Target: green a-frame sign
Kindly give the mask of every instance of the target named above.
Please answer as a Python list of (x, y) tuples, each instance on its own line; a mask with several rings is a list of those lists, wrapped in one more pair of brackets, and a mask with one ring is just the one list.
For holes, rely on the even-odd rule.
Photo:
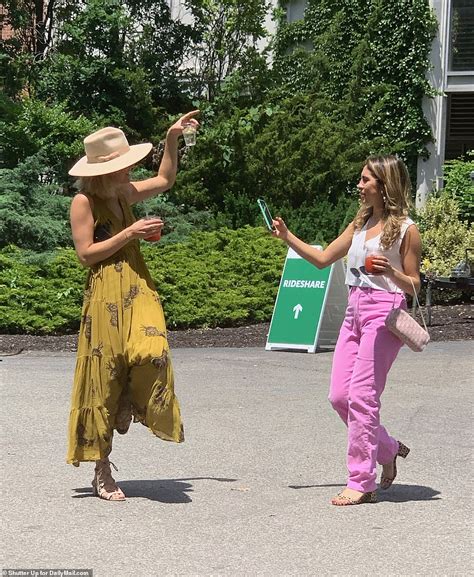
[(344, 316), (347, 303), (348, 292), (345, 282), (344, 264), (341, 259), (327, 268), (319, 269), (298, 255), (291, 247), (287, 254), (272, 317), (265, 350), (300, 350), (314, 353), (320, 347), (331, 346), (335, 344)]

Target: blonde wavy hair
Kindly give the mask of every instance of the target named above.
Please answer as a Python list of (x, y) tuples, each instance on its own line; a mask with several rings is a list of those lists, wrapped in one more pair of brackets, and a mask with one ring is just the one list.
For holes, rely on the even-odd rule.
[(105, 200), (113, 196), (118, 187), (113, 181), (110, 174), (104, 175), (82, 177), (76, 181), (76, 185), (77, 190), (83, 192), (87, 195)]
[[(401, 226), (407, 217), (411, 206), (411, 183), (408, 171), (405, 164), (398, 156), (390, 155), (374, 155), (367, 158), (364, 164), (379, 184), (381, 194), (384, 201), (384, 208), (382, 217), (383, 227), (380, 244), (382, 248), (386, 250), (390, 248), (400, 234)], [(360, 230), (372, 215), (373, 209), (362, 203), (353, 223), (356, 230)]]

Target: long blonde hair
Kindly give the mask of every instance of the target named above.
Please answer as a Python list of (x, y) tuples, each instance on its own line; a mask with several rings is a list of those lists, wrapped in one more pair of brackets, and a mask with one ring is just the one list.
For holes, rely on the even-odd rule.
[[(367, 157), (364, 165), (378, 182), (384, 203), (383, 216), (382, 214), (383, 226), (380, 244), (383, 249), (389, 249), (400, 234), (401, 226), (407, 217), (411, 204), (411, 183), (409, 174), (405, 164), (398, 156), (390, 155), (374, 156)], [(355, 217), (353, 223), (356, 230), (360, 230), (365, 224), (373, 213), (373, 209), (363, 203)]]
[(81, 177), (76, 184), (77, 189), (92, 197), (95, 197), (104, 200), (106, 200), (111, 197), (118, 188), (111, 178), (110, 174), (105, 175)]

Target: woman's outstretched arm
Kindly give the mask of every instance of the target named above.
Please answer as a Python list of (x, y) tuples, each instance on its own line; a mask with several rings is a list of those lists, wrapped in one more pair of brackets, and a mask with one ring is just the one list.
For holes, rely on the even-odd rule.
[(354, 229), (353, 223), (348, 225), (341, 235), (328, 245), (324, 250), (320, 250), (311, 246), (300, 239), (289, 230), (284, 222), (280, 217), (276, 217), (273, 221), (274, 229), (273, 235), (282, 240), (300, 256), (320, 269), (329, 266), (346, 255), (351, 245)]

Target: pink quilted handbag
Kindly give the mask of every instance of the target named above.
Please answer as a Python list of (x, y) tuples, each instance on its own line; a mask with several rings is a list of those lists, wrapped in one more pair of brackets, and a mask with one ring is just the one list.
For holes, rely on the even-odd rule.
[[(427, 330), (421, 307), (418, 300), (415, 289), (414, 288), (415, 299), (420, 311), (424, 327), (420, 326), (416, 320), (405, 310), (401, 308), (392, 308), (386, 318), (385, 323), (388, 329), (413, 351), (418, 352), (422, 352), (430, 340), (430, 336)], [(416, 310), (414, 306), (414, 314)], [(412, 281), (413, 288), (414, 286)]]

